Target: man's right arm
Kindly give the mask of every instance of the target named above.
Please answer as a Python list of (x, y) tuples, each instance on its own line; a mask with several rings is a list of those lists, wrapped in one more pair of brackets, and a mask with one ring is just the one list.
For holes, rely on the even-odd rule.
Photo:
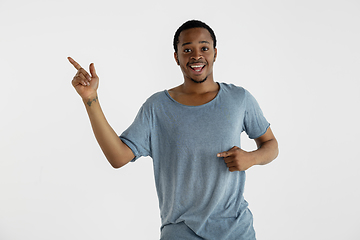
[(103, 113), (97, 96), (91, 99), (83, 100), (91, 123), (94, 134), (102, 150), (110, 164), (115, 168), (119, 168), (131, 161), (135, 157), (131, 149), (125, 144), (121, 140), (115, 132), (111, 127), (107, 121)]
[(111, 127), (107, 121), (99, 103), (97, 92), (99, 79), (97, 75), (93, 64), (90, 65), (90, 71), (91, 75), (86, 72), (78, 63), (71, 58), (67, 58), (70, 62), (78, 71), (73, 80), (72, 79), (72, 84), (82, 99), (85, 105), (92, 127), (95, 136), (102, 150), (110, 164), (115, 168), (119, 168), (130, 162), (135, 157), (131, 149), (124, 143), (121, 140)]

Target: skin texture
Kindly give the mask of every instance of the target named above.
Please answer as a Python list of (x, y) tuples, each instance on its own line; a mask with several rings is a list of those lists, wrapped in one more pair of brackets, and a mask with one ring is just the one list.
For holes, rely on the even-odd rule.
[[(172, 98), (182, 104), (192, 106), (196, 106), (204, 104), (215, 98), (219, 90), (219, 85), (214, 81), (213, 72), (213, 66), (217, 56), (217, 49), (213, 47), (213, 41), (209, 32), (203, 28), (193, 28), (181, 32), (179, 36), (178, 51), (174, 53), (174, 57), (182, 72), (184, 79), (184, 83), (167, 91)], [(73, 66), (78, 70), (72, 81), (73, 86), (82, 99), (86, 108), (95, 136), (101, 148), (109, 162), (114, 168), (122, 167), (133, 159), (134, 155), (130, 148), (125, 144), (121, 140), (108, 123), (101, 109), (98, 97), (97, 91), (99, 84), (99, 78), (96, 73), (94, 63), (90, 64), (89, 69), (90, 74), (77, 63), (76, 61), (69, 57), (68, 59)], [(224, 152), (218, 153), (217, 157), (222, 157), (230, 172), (239, 171), (244, 171), (255, 165), (263, 165), (269, 163), (278, 156), (278, 143), (269, 127), (265, 134), (254, 140), (259, 149), (249, 152), (245, 151), (236, 146)], [(191, 66), (200, 66), (204, 67), (199, 71), (195, 71)]]
[[(184, 83), (168, 91), (171, 97), (177, 101), (185, 105), (190, 105), (194, 106), (201, 105), (212, 100), (217, 95), (219, 88), (218, 84), (214, 82), (213, 75), (213, 65), (216, 59), (217, 53), (217, 49), (213, 47), (213, 41), (209, 32), (203, 28), (192, 28), (184, 31), (180, 33), (178, 47), (178, 52), (174, 52), (174, 58), (176, 62), (180, 67), (184, 78)], [(194, 72), (191, 68), (192, 65), (205, 65), (203, 70), (199, 73)]]
[(89, 68), (90, 74), (77, 63), (76, 61), (69, 57), (68, 59), (73, 66), (78, 70), (72, 81), (73, 86), (82, 99), (86, 108), (93, 130), (95, 136), (104, 154), (111, 165), (115, 168), (119, 168), (130, 162), (134, 158), (134, 154), (128, 146), (122, 142), (118, 136), (108, 123), (102, 111), (98, 98), (97, 91), (99, 83), (99, 78), (96, 73), (94, 64), (92, 63)]

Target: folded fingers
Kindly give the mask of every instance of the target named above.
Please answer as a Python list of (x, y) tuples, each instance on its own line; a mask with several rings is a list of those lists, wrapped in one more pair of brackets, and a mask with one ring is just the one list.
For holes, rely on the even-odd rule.
[(75, 85), (80, 84), (86, 86), (90, 85), (90, 82), (89, 82), (91, 79), (90, 75), (82, 68), (80, 68), (77, 73), (74, 77), (73, 80), (73, 84)]

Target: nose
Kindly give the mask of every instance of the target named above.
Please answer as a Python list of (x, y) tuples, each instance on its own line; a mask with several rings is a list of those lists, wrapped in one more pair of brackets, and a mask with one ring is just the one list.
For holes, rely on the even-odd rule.
[(198, 60), (204, 57), (202, 55), (201, 52), (202, 51), (197, 50), (194, 50), (192, 55), (191, 58), (195, 60)]

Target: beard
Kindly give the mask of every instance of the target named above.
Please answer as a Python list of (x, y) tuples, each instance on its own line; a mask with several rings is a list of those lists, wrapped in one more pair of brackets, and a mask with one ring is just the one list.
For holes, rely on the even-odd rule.
[(199, 84), (204, 82), (208, 79), (207, 78), (206, 76), (205, 79), (199, 81), (192, 78), (190, 78), (193, 82), (198, 83), (199, 83)]

